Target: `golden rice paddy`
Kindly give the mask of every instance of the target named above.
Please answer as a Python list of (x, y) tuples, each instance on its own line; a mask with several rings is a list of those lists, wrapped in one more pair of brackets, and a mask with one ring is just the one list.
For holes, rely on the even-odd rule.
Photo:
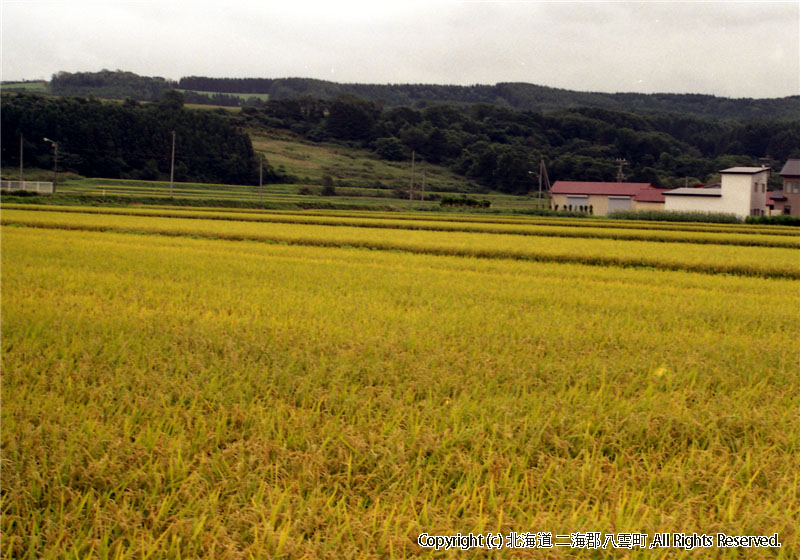
[[(765, 229), (701, 232), (691, 228), (641, 230), (634, 240), (626, 227), (565, 226), (540, 219), (521, 223), (399, 219), (395, 217), (243, 212), (76, 212), (2, 208), (2, 557), (11, 558), (383, 558), (490, 556), (490, 550), (435, 552), (419, 547), (417, 536), (523, 532), (690, 533), (780, 536), (781, 548), (702, 549), (702, 557), (796, 558), (800, 520), (800, 350), (800, 250), (791, 231)], [(511, 557), (618, 557), (609, 549), (503, 550)], [(674, 558), (680, 548), (627, 550), (631, 558)]]

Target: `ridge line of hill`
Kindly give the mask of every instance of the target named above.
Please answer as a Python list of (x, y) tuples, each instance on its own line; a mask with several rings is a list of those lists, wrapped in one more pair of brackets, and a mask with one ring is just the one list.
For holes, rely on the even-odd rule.
[[(420, 108), (432, 104), (472, 104), (481, 103), (516, 109), (548, 112), (579, 107), (678, 113), (719, 119), (748, 120), (800, 120), (800, 95), (777, 98), (730, 98), (704, 94), (681, 93), (583, 92), (521, 82), (502, 82), (492, 85), (470, 85), (342, 83), (312, 78), (216, 78), (197, 76), (183, 77), (176, 81), (158, 77), (140, 76), (131, 72), (103, 70), (99, 72), (68, 73), (59, 71), (46, 86), (51, 94), (127, 98), (149, 101), (157, 99), (167, 89), (180, 89), (189, 94), (186, 102), (225, 105), (255, 105), (267, 99), (288, 99), (307, 96), (330, 100), (342, 95), (353, 95), (388, 107), (407, 106)], [(13, 86), (4, 84), (4, 90), (13, 90)]]

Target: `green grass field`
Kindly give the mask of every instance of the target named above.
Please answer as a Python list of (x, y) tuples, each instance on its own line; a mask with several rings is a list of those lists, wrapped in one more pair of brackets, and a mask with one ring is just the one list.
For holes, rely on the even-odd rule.
[(30, 93), (47, 93), (49, 90), (49, 82), (41, 80), (43, 81), (8, 82), (3, 82), (0, 86), (0, 90), (5, 91), (20, 91)]
[[(431, 195), (442, 196), (449, 193), (426, 190), (426, 200), (415, 199), (411, 205), (407, 197), (398, 198), (387, 185), (372, 187), (336, 186), (336, 196), (321, 196), (322, 186), (312, 183), (286, 184), (267, 184), (260, 188), (256, 185), (228, 185), (201, 183), (188, 183), (174, 182), (172, 189), (172, 197), (182, 202), (203, 201), (215, 201), (222, 207), (228, 202), (241, 203), (261, 203), (282, 206), (320, 204), (359, 208), (390, 209), (401, 210), (410, 208), (431, 210), (440, 208), (438, 199), (430, 200)], [(59, 184), (56, 191), (60, 194), (102, 197), (161, 198), (168, 199), (170, 195), (170, 182), (93, 178), (69, 179)], [(517, 196), (499, 193), (473, 195), (490, 201), (492, 212), (515, 212), (532, 210), (546, 206), (546, 200), (528, 196)], [(310, 190), (312, 194), (300, 194), (304, 188)], [(323, 173), (322, 167), (318, 171), (320, 179)], [(400, 176), (402, 168), (395, 172)]]
[(527, 532), (557, 535), (641, 533), (672, 532), (741, 535), (780, 535), (781, 548), (698, 549), (690, 557), (796, 559), (800, 550), (799, 422), (800, 232), (791, 228), (426, 213), (59, 207), (2, 205), (2, 509), (0, 549), (6, 558), (323, 558), (502, 557), (682, 558), (682, 548), (566, 548), (432, 552), (419, 546), (417, 536)]
[[(264, 101), (269, 101), (269, 94), (247, 93), (224, 93), (222, 94), (227, 96), (238, 97), (247, 100), (255, 98)], [(191, 92), (204, 95), (212, 96), (220, 92), (193, 90), (178, 89), (177, 91), (184, 92)]]

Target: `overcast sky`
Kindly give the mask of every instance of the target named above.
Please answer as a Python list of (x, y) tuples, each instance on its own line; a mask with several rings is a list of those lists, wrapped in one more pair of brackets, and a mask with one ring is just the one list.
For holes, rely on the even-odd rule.
[(777, 2), (546, 2), (330, 1), (322, 2), (257, 0), (173, 1), (2, 0), (2, 80), (50, 78), (53, 73), (118, 69), (174, 79), (192, 75), (220, 77), (309, 77), (342, 82), (383, 83), (490, 84), (513, 81), (584, 91), (705, 93), (731, 97), (778, 97), (800, 94), (800, 0)]

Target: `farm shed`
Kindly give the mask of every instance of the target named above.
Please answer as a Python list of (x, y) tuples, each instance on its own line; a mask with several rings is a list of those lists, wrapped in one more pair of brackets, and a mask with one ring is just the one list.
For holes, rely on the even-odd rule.
[(615, 210), (661, 210), (664, 206), (663, 190), (654, 187), (649, 183), (595, 182), (567, 181), (557, 181), (550, 190), (552, 208), (556, 210), (578, 211), (603, 216)]

